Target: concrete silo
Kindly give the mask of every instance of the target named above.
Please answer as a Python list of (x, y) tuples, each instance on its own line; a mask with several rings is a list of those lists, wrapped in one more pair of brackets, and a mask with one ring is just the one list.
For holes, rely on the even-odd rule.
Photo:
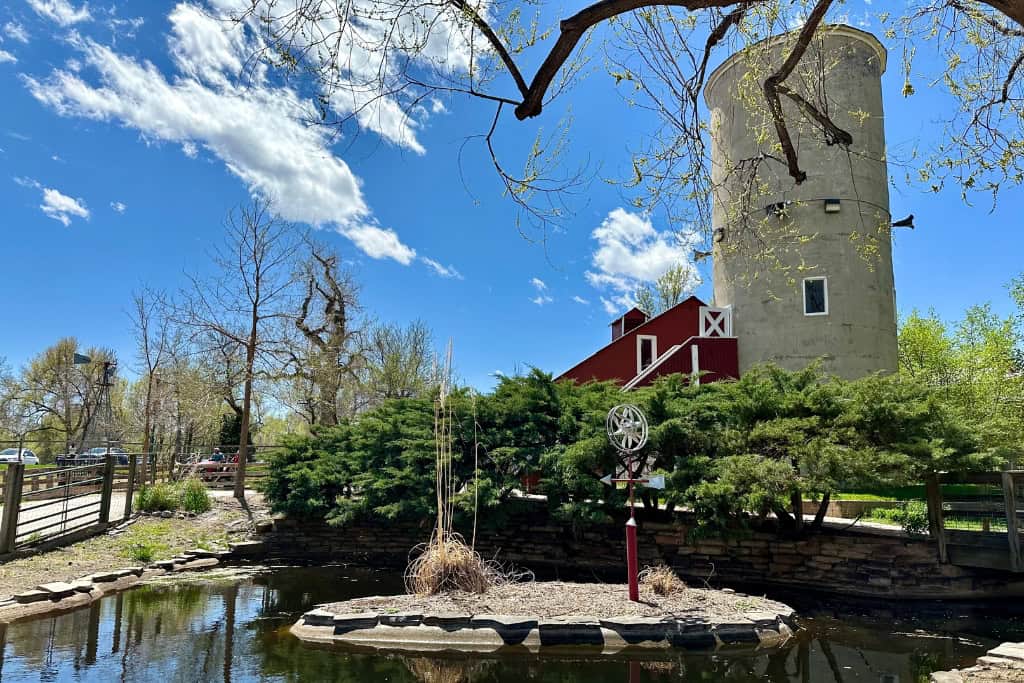
[(895, 371), (897, 364), (897, 341), (881, 79), (886, 63), (886, 51), (874, 36), (847, 26), (827, 26), (821, 28), (797, 68), (784, 84), (828, 115), (853, 137), (853, 145), (829, 144), (823, 131), (789, 97), (782, 97), (787, 123), (807, 179), (799, 185), (789, 176), (762, 92), (763, 80), (777, 68), (794, 43), (796, 34), (777, 36), (730, 56), (708, 79), (705, 96), (711, 112), (713, 202), (714, 306), (731, 307), (741, 372), (758, 362), (773, 361), (789, 369), (799, 369), (822, 357), (825, 371), (852, 379), (878, 370)]

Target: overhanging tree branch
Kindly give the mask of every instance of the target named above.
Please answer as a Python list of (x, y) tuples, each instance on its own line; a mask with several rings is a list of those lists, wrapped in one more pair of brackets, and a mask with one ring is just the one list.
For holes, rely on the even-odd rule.
[(781, 147), (787, 163), (789, 174), (798, 185), (806, 180), (807, 174), (800, 167), (797, 153), (785, 121), (784, 113), (779, 95), (781, 85), (791, 74), (805, 53), (815, 32), (823, 20), (827, 11), (832, 4), (832, 0), (819, 0), (811, 12), (800, 31), (794, 46), (781, 66), (763, 82), (763, 90)]
[(588, 29), (621, 14), (648, 7), (665, 6), (683, 7), (691, 11), (699, 9), (724, 8), (738, 4), (734, 0), (601, 0), (559, 23), (560, 33), (559, 37), (536, 73), (522, 102), (515, 109), (516, 117), (521, 120), (539, 115), (543, 107), (543, 99), (551, 84), (570, 56), (578, 43)]

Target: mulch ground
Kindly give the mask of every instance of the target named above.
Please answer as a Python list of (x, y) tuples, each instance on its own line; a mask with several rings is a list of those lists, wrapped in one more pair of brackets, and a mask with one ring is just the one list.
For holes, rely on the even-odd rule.
[(709, 589), (686, 588), (668, 596), (659, 596), (650, 591), (641, 591), (640, 602), (629, 601), (627, 587), (623, 584), (590, 584), (555, 582), (522, 582), (492, 588), (481, 594), (453, 592), (430, 596), (404, 595), (361, 598), (325, 605), (323, 609), (338, 614), (373, 612), (383, 613), (396, 612), (489, 614), (516, 616), (526, 615), (539, 618), (588, 616), (600, 619), (626, 616), (649, 617), (678, 617), (708, 619), (742, 615), (746, 613), (765, 612), (789, 616), (793, 611), (786, 605), (760, 597)]

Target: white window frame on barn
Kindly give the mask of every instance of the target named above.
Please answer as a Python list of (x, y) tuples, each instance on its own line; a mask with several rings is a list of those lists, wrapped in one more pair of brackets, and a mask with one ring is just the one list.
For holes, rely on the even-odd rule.
[[(637, 362), (636, 366), (638, 375), (656, 362), (658, 358), (657, 347), (657, 337), (654, 335), (637, 335), (637, 347), (636, 354)], [(651, 362), (646, 366), (642, 366), (642, 354), (643, 342), (648, 339), (651, 343)]]
[[(821, 316), (825, 316), (829, 315), (829, 302), (828, 281), (827, 276), (815, 276), (804, 278), (802, 282), (802, 289), (803, 311), (804, 315), (808, 317)], [(813, 281), (821, 281), (823, 284), (824, 311), (808, 312), (807, 287), (807, 283)]]
[(712, 337), (729, 338), (733, 337), (732, 324), (732, 310), (731, 306), (724, 307), (703, 306), (699, 307), (699, 337)]

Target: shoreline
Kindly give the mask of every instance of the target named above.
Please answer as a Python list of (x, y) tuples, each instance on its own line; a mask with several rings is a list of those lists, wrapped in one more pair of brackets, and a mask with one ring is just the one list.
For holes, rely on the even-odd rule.
[(628, 648), (681, 649), (706, 652), (735, 647), (752, 650), (781, 647), (799, 630), (794, 609), (779, 602), (725, 590), (687, 588), (667, 597), (645, 592), (638, 603), (628, 602), (625, 585), (530, 582), (497, 587), (478, 595), (456, 592), (427, 597), (411, 595), (376, 596), (323, 605), (304, 614), (290, 631), (302, 640), (391, 650), (429, 652), (449, 650), (471, 652), (492, 652), (506, 648), (525, 648), (530, 651), (584, 647), (609, 654)]

